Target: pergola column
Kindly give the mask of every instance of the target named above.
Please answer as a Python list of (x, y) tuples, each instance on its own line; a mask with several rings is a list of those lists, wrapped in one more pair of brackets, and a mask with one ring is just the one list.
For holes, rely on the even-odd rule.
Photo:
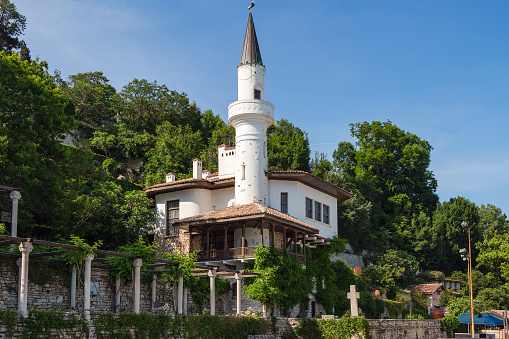
[(177, 302), (178, 314), (182, 314), (183, 312), (183, 278), (184, 277), (180, 276), (178, 278), (178, 297)]
[(76, 294), (77, 272), (76, 265), (73, 265), (72, 270), (71, 278), (70, 305), (71, 308), (75, 308), (76, 306)]
[(151, 304), (151, 308), (154, 309), (156, 306), (156, 296), (157, 280), (157, 276), (155, 273), (153, 276), (151, 292), (152, 292)]
[(133, 263), (134, 271), (134, 303), (134, 312), (135, 314), (139, 314), (140, 310), (140, 306), (141, 286), (140, 280), (141, 278), (141, 273), (142, 259), (140, 258), (136, 258)]
[(12, 204), (11, 223), (11, 236), (13, 237), (17, 237), (17, 232), (18, 212), (18, 202), (21, 197), (21, 195), (19, 191), (12, 191), (9, 196), (12, 200)]
[(121, 276), (119, 275), (116, 276), (115, 296), (116, 297), (115, 304), (116, 308), (115, 306), (116, 313), (120, 313), (121, 303)]
[(217, 274), (217, 271), (213, 270), (209, 270), (208, 273), (209, 278), (210, 276), (210, 313), (211, 315), (215, 315), (215, 278)]
[(29, 258), (29, 254), (33, 249), (32, 243), (28, 242), (23, 242), (19, 244), (19, 249), (22, 255), (21, 262), (21, 279), (19, 299), (18, 308), (22, 315), (22, 316), (27, 317), (27, 310), (28, 288), (28, 276)]
[(94, 254), (90, 254), (82, 259), (84, 259), (84, 312), (86, 320), (90, 320), (90, 307), (91, 297), (90, 293), (91, 289), (91, 263), (94, 258)]
[(264, 246), (262, 245), (264, 245), (263, 240), (263, 219), (261, 219), (260, 224), (260, 232), (261, 230), (260, 239), (260, 245)]
[(241, 315), (241, 290), (242, 274), (240, 273), (236, 273), (235, 275), (235, 279), (237, 284), (236, 292), (237, 292), (236, 298), (237, 296), (237, 315)]
[(22, 305), (20, 300), (21, 300), (20, 296), (21, 292), (21, 288), (22, 272), (22, 259), (20, 258), (19, 257), (16, 261), (16, 263), (18, 267), (18, 290), (17, 288), (18, 294), (18, 312), (21, 312)]
[(244, 256), (245, 256), (245, 224), (243, 224), (242, 227), (242, 231), (241, 248), (241, 255)]
[(188, 313), (188, 303), (187, 305), (188, 293), (189, 289), (188, 288), (184, 288), (183, 295), (183, 314), (187, 315)]

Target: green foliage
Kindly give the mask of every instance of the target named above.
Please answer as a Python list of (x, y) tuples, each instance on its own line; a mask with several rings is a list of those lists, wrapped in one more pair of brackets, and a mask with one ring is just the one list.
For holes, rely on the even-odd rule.
[(402, 313), (404, 305), (405, 306), (409, 303), (410, 299), (400, 297), (395, 300), (386, 299), (382, 299), (385, 305), (385, 307), (389, 313), (389, 317), (392, 319), (397, 319)]
[[(148, 245), (140, 235), (137, 242), (121, 246), (118, 251), (122, 253), (130, 254), (142, 259), (142, 265), (140, 269), (143, 273), (147, 268), (154, 260), (154, 256), (156, 249), (154, 245)], [(115, 256), (108, 261), (111, 266), (110, 273), (116, 276), (120, 276), (127, 281), (131, 281), (133, 276), (132, 274), (133, 270), (133, 263), (135, 259), (126, 257)]]
[(500, 310), (509, 308), (509, 283), (504, 284), (495, 288), (486, 288), (482, 290), (478, 293), (476, 298), (480, 301), (481, 306), (483, 310), (487, 311), (495, 309)]
[(189, 177), (192, 171), (192, 160), (198, 157), (203, 146), (203, 144), (200, 131), (193, 132), (190, 126), (173, 125), (169, 122), (165, 122), (157, 128), (157, 133), (155, 147), (148, 152), (148, 161), (145, 166), (146, 175), (144, 181), (147, 186), (164, 182), (165, 174), (171, 172), (176, 173), (179, 179)]
[(0, 223), (0, 235), (8, 235), (9, 233), (6, 228), (5, 225), (6, 224)]
[(310, 155), (309, 140), (306, 133), (286, 120), (281, 119), (267, 129), (267, 149), (269, 170), (297, 170), (310, 171)]
[(451, 288), (450, 288), (448, 289), (447, 289), (440, 294), (440, 302), (439, 306), (443, 308), (448, 306), (454, 299), (455, 301), (455, 297), (453, 293), (455, 291)]
[(374, 265), (373, 262), (367, 266), (363, 273), (363, 274), (369, 282), (375, 286), (379, 286), (391, 292), (397, 292), (398, 287), (402, 288), (413, 282), (419, 265), (414, 257), (403, 251), (387, 250), (384, 255), (379, 258)]
[(426, 298), (421, 292), (416, 290), (411, 295), (411, 299), (415, 308), (418, 309), (427, 310), (427, 307)]
[(35, 310), (30, 311), (27, 318), (20, 318), (20, 322), (19, 324), (22, 329), (20, 338), (24, 338), (28, 339), (35, 338), (48, 338), (63, 337), (65, 333), (67, 337), (76, 338), (80, 338), (89, 330), (87, 321), (79, 318), (75, 313), (65, 314), (60, 311), (46, 311), (33, 309)]
[(293, 307), (299, 303), (307, 299), (312, 287), (311, 282), (307, 279), (302, 266), (297, 260), (293, 258), (284, 250), (282, 254), (275, 247), (258, 246), (255, 251), (256, 260), (253, 271), (262, 274), (250, 283), (246, 282), (246, 294), (252, 299), (257, 300), (270, 308), (277, 304), (285, 315)]
[(136, 338), (158, 339), (161, 338), (186, 338), (195, 339), (202, 338), (221, 339), (219, 338), (246, 339), (248, 335), (265, 334), (268, 329), (268, 324), (264, 319), (253, 317), (243, 316), (239, 317), (233, 316), (223, 317), (206, 315), (202, 316), (178, 316), (156, 315), (144, 313), (138, 314), (127, 313), (115, 314), (100, 314), (95, 322), (97, 339), (131, 339), (130, 331), (133, 330)]
[(11, 1), (7, 0), (0, 0), (0, 53), (2, 50), (8, 52), (21, 46), (18, 37), (22, 35), (26, 27), (26, 18), (18, 12), (15, 5)]
[(76, 265), (80, 265), (85, 257), (91, 254), (94, 254), (94, 250), (99, 248), (102, 244), (102, 241), (95, 242), (93, 245), (89, 245), (86, 241), (78, 236), (71, 235), (70, 243), (73, 245), (81, 248), (81, 250), (72, 250), (68, 249), (61, 255), (65, 263), (71, 266)]
[(5, 336), (8, 338), (12, 337), (16, 329), (16, 327), (18, 323), (18, 316), (17, 311), (0, 309), (0, 326), (5, 326), (6, 330)]
[(509, 233), (501, 234), (494, 232), (493, 237), (484, 239), (482, 243), (477, 243), (476, 248), (480, 251), (476, 259), (478, 263), (477, 267), (484, 266), (488, 271), (491, 277), (499, 282), (509, 282)]
[[(427, 309), (409, 309), (403, 308), (401, 314), (402, 312), (402, 318), (405, 319), (432, 319), (432, 318), (428, 313)], [(410, 313), (411, 310), (411, 315)]]
[[(350, 244), (357, 250), (363, 248), (382, 250), (390, 246), (411, 251), (415, 232), (411, 230), (413, 216), (422, 212), (428, 215), (433, 211), (438, 200), (436, 193), (437, 184), (433, 174), (429, 169), (431, 147), (429, 143), (413, 134), (403, 131), (390, 122), (379, 122), (375, 121), (371, 123), (365, 122), (350, 125), (352, 136), (356, 138), (355, 146), (348, 142), (341, 142), (333, 155), (333, 173), (329, 178), (332, 182), (353, 192), (360, 197), (342, 209), (340, 203), (340, 218), (345, 231), (341, 236), (346, 236)], [(348, 231), (353, 226), (360, 227), (360, 235)], [(352, 215), (346, 214), (348, 207), (352, 207)]]
[(459, 327), (460, 323), (458, 317), (450, 314), (446, 315), (440, 320), (441, 322), (442, 329), (445, 329), (448, 338), (453, 338), (454, 336), (454, 331)]
[(335, 267), (342, 264), (332, 263), (330, 259), (331, 254), (338, 253), (344, 250), (346, 240), (335, 237), (331, 240), (330, 246), (322, 246), (307, 250), (306, 267), (305, 271), (308, 281), (316, 281), (315, 287), (316, 291), (315, 296), (316, 300), (324, 307), (327, 314), (332, 314), (333, 309), (339, 296), (339, 290), (337, 284), (338, 276), (335, 271)]
[(479, 216), (480, 218), (479, 223), (481, 228), (482, 228), (485, 239), (489, 239), (496, 236), (498, 234), (502, 234), (509, 233), (509, 222), (505, 213), (503, 213), (501, 209), (491, 204), (481, 205), (479, 209)]
[[(449, 314), (457, 317), (461, 315), (466, 312), (470, 312), (470, 299), (467, 297), (460, 297), (450, 302), (447, 308), (447, 310)], [(478, 303), (474, 303), (474, 314), (479, 314), (480, 312)]]
[(61, 81), (60, 86), (63, 92), (73, 104), (75, 108), (75, 116), (76, 120), (98, 127), (105, 124), (110, 124), (115, 122), (112, 104), (113, 97), (117, 91), (108, 82), (110, 81), (99, 71), (94, 72), (79, 73), (75, 75), (70, 75), (67, 82)]
[(166, 272), (161, 275), (163, 277), (168, 279), (172, 282), (176, 281), (178, 277), (183, 277), (184, 283), (185, 285), (191, 277), (192, 271), (195, 268), (197, 259), (197, 252), (195, 251), (186, 255), (179, 253), (164, 253), (165, 259), (180, 263), (178, 265), (166, 264)]
[(298, 336), (307, 339), (311, 339), (320, 338), (329, 339), (342, 338), (342, 339), (355, 338), (359, 333), (364, 338), (369, 338), (369, 325), (367, 321), (364, 317), (345, 317), (345, 318), (326, 320), (304, 319), (297, 327), (295, 331)]

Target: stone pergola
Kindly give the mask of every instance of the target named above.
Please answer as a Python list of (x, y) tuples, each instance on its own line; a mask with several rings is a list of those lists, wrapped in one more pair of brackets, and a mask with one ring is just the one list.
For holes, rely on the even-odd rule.
[[(28, 287), (28, 279), (29, 261), (30, 257), (54, 256), (62, 253), (62, 249), (79, 250), (83, 249), (78, 246), (28, 238), (21, 238), (9, 236), (0, 236), (0, 245), (10, 245), (17, 244), (21, 253), (21, 260), (17, 260), (20, 267), (19, 275), (18, 310), (23, 316), (27, 316), (28, 309), (27, 304), (29, 292)], [(99, 249), (95, 249), (92, 253), (84, 257), (84, 307), (83, 312), (86, 319), (90, 320), (91, 282), (91, 269), (94, 259), (99, 260), (99, 258), (94, 258), (96, 254), (108, 256), (119, 256), (133, 259), (134, 281), (134, 300), (133, 305), (134, 313), (140, 313), (141, 280), (141, 275), (142, 259), (130, 254), (103, 250)], [(237, 314), (240, 314), (241, 306), (241, 299), (240, 282), (243, 277), (254, 277), (260, 274), (226, 269), (204, 265), (200, 265), (195, 267), (192, 271), (192, 276), (199, 277), (210, 277), (210, 291), (211, 315), (215, 315), (215, 279), (216, 275), (220, 275), (222, 279), (237, 279)], [(184, 313), (184, 294), (183, 277), (178, 277), (178, 306), (177, 310), (179, 314)], [(76, 269), (73, 267), (71, 281), (71, 289), (70, 307), (76, 307)], [(58, 252), (31, 253), (35, 245), (43, 245), (58, 248)], [(160, 259), (155, 259), (155, 263), (148, 265), (152, 268), (169, 265), (179, 265), (178, 262)], [(154, 276), (152, 284), (152, 307), (156, 302), (156, 275), (162, 270), (153, 270)], [(116, 287), (116, 305), (120, 305), (120, 280), (117, 276)], [(20, 258), (17, 254), (5, 252), (0, 252), (0, 256), (16, 258)], [(61, 259), (56, 259), (52, 258), (51, 260), (62, 261)], [(101, 260), (107, 260), (107, 258), (101, 258)], [(109, 265), (99, 264), (103, 266)]]
[(10, 197), (12, 201), (11, 224), (11, 236), (16, 237), (17, 235), (18, 208), (18, 202), (21, 198), (20, 188), (15, 188), (2, 185), (0, 185), (0, 194), (4, 194), (9, 193), (9, 197)]

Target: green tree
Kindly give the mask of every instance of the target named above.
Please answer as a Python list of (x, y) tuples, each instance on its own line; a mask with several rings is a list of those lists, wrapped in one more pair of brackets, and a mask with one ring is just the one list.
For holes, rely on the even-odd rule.
[[(453, 316), (457, 317), (461, 315), (466, 312), (470, 312), (470, 299), (467, 297), (460, 297), (450, 302), (447, 308), (448, 313)], [(479, 305), (476, 303), (474, 303), (474, 314), (479, 314), (480, 312)]]
[[(478, 207), (472, 202), (462, 197), (456, 197), (437, 205), (436, 211), (433, 214), (432, 228), (429, 232), (431, 236), (430, 240), (429, 265), (426, 269), (440, 270), (449, 275), (456, 267), (466, 267), (458, 253), (461, 248), (468, 248), (468, 238), (467, 231), (460, 226), (463, 221), (467, 222), (471, 230), (471, 243), (474, 244), (482, 240), (482, 231), (479, 225), (479, 218)], [(473, 259), (477, 257), (475, 249), (472, 245)]]
[(67, 81), (61, 84), (62, 91), (66, 94), (69, 99), (75, 106), (75, 119), (82, 122), (98, 127), (107, 124), (111, 124), (115, 122), (114, 118), (115, 114), (112, 107), (112, 99), (116, 92), (115, 88), (108, 83), (110, 81), (99, 71), (92, 72), (80, 73), (74, 75), (70, 75)]
[(486, 288), (479, 292), (476, 298), (480, 301), (481, 306), (484, 311), (497, 310), (501, 310), (509, 308), (509, 284), (505, 284), (499, 286), (495, 288)]
[(203, 167), (213, 172), (218, 171), (218, 146), (224, 144), (230, 147), (235, 146), (235, 129), (231, 126), (226, 124), (218, 115), (215, 115), (209, 110), (202, 115), (202, 139), (208, 145), (207, 148), (203, 149), (200, 154), (200, 158), (203, 162)]
[(479, 267), (484, 266), (488, 271), (488, 276), (496, 281), (496, 285), (509, 282), (509, 234), (500, 234), (494, 233), (490, 239), (484, 239), (483, 243), (478, 243), (476, 247), (480, 251), (476, 258)]
[(268, 162), (269, 170), (295, 170), (310, 171), (310, 155), (309, 140), (306, 133), (286, 120), (281, 119), (267, 129), (267, 142)]
[(440, 296), (440, 307), (448, 307), (448, 306), (451, 302), (455, 300), (454, 291), (453, 289), (449, 288), (441, 293)]
[[(22, 188), (23, 197), (20, 201), (19, 235), (23, 236), (28, 227), (38, 227), (43, 231), (55, 223), (55, 216), (67, 215), (65, 205), (61, 204), (65, 197), (62, 193), (66, 185), (65, 178), (82, 173), (88, 169), (70, 164), (71, 159), (77, 160), (88, 157), (78, 150), (74, 151), (62, 145), (58, 140), (74, 126), (73, 112), (69, 110), (68, 102), (53, 82), (47, 71), (47, 64), (36, 60), (31, 62), (21, 61), (17, 54), (7, 55), (0, 51), (0, 69), (2, 73), (0, 81), (0, 179), (12, 186)], [(0, 204), (5, 205), (10, 203), (5, 196), (0, 198)]]
[(273, 247), (258, 246), (255, 251), (255, 261), (254, 272), (262, 274), (251, 283), (248, 283), (245, 289), (246, 293), (250, 298), (258, 301), (270, 308), (276, 305), (281, 308), (283, 314), (287, 314), (293, 307), (304, 300), (308, 300), (308, 296), (311, 289), (311, 282), (307, 279), (301, 264), (297, 260), (293, 258), (285, 251), (281, 253)]
[[(362, 236), (356, 239), (354, 234), (349, 235), (348, 240), (353, 243), (355, 248), (369, 248), (380, 251), (392, 247), (413, 252), (416, 235), (420, 230), (413, 228), (419, 225), (412, 221), (422, 213), (428, 217), (435, 208), (438, 198), (435, 192), (437, 184), (433, 174), (429, 169), (431, 145), (414, 134), (403, 131), (389, 121), (384, 123), (375, 121), (371, 123), (365, 122), (350, 125), (352, 136), (356, 138), (356, 143), (342, 142), (338, 144), (338, 148), (333, 154), (333, 174), (329, 177), (332, 182), (362, 197), (361, 201), (370, 201), (369, 223), (363, 223)], [(343, 218), (345, 230), (359, 225), (349, 225), (349, 218)], [(341, 214), (348, 213), (347, 209), (340, 210), (340, 221), (342, 218)]]
[(0, 0), (0, 48), (4, 51), (9, 52), (20, 47), (20, 42), (18, 38), (21, 34), (22, 35), (26, 27), (26, 18), (18, 12), (15, 5), (9, 0)]
[(404, 251), (400, 251), (389, 249), (374, 264), (370, 263), (366, 268), (363, 273), (366, 278), (372, 285), (381, 287), (387, 291), (395, 293), (400, 288), (402, 288), (414, 282), (416, 273), (418, 269), (418, 264), (415, 258)]
[(481, 205), (479, 209), (479, 215), (480, 219), (479, 222), (483, 232), (485, 238), (490, 238), (494, 236), (498, 233), (499, 234), (509, 233), (509, 222), (505, 213), (502, 213), (502, 209), (490, 204), (485, 205)]
[(310, 164), (312, 174), (321, 178), (325, 180), (327, 180), (328, 177), (333, 168), (332, 164), (327, 158), (326, 154), (324, 153), (320, 153), (316, 152), (315, 155), (314, 159), (311, 160), (311, 166)]
[(168, 121), (175, 125), (190, 125), (193, 131), (197, 131), (201, 129), (201, 113), (195, 103), (190, 103), (186, 94), (173, 91), (169, 91), (165, 85), (158, 85), (157, 82), (149, 82), (144, 79), (135, 79), (128, 84), (115, 96), (114, 105), (115, 111), (118, 115), (120, 121), (126, 124), (129, 129), (136, 132), (141, 133), (145, 131), (151, 134), (155, 134), (157, 127), (164, 122)]
[(166, 122), (157, 128), (156, 143), (155, 148), (148, 151), (148, 161), (145, 166), (145, 176), (144, 181), (147, 186), (164, 182), (165, 174), (171, 172), (176, 173), (179, 179), (189, 177), (192, 171), (192, 160), (198, 156), (203, 147), (200, 131), (193, 132), (189, 126), (176, 126)]

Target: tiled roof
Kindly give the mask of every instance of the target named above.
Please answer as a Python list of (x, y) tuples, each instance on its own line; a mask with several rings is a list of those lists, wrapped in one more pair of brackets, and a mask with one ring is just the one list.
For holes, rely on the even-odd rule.
[(319, 233), (318, 229), (287, 214), (281, 212), (270, 207), (255, 203), (252, 204), (233, 206), (222, 209), (221, 210), (213, 211), (198, 215), (179, 220), (172, 225), (175, 227), (183, 226), (193, 224), (216, 223), (231, 221), (233, 219), (251, 219), (265, 217), (275, 219), (279, 221), (301, 229), (310, 233)]
[(441, 283), (432, 283), (434, 284), (429, 284), (411, 285), (405, 288), (405, 289), (410, 291), (412, 294), (414, 291), (418, 291), (424, 294), (433, 294), (437, 293), (440, 289), (444, 289), (443, 284)]

